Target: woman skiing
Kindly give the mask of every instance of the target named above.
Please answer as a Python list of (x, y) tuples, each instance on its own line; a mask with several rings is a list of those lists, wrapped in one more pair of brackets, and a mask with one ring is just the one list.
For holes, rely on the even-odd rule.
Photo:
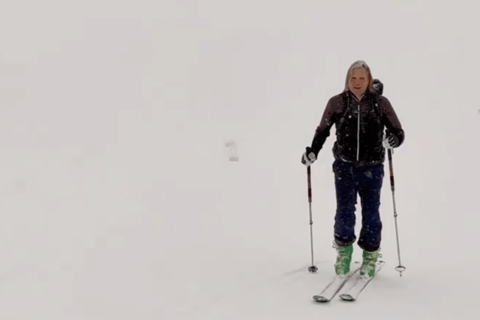
[(302, 163), (308, 166), (315, 161), (326, 139), (329, 135), (331, 127), (335, 124), (336, 128), (336, 141), (333, 148), (334, 159), (333, 168), (335, 176), (335, 182), (337, 205), (334, 228), (334, 243), (338, 253), (335, 268), (336, 275), (345, 276), (350, 272), (350, 266), (353, 250), (353, 244), (356, 240), (355, 229), (355, 213), (358, 193), (361, 199), (362, 215), (362, 226), (357, 245), (363, 250), (363, 261), (360, 271), (361, 277), (372, 277), (375, 273), (375, 268), (379, 255), (382, 225), (379, 212), (381, 190), (384, 173), (385, 148), (396, 148), (404, 142), (404, 132), (395, 112), (390, 103), (382, 94), (383, 86), (381, 82), (373, 79), (368, 65), (363, 61), (356, 61), (350, 67), (347, 74), (344, 91), (329, 100), (320, 123), (316, 130), (312, 144), (308, 147), (302, 157)]

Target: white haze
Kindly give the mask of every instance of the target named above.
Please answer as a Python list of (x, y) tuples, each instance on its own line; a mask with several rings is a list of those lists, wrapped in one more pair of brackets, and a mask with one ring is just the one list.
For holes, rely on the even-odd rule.
[[(0, 319), (96, 320), (221, 319), (477, 319), (478, 276), (479, 166), (480, 115), (478, 111), (479, 5), (474, 1), (366, 1), (182, 0), (95, 1), (21, 0), (1, 2), (0, 24)], [(402, 278), (394, 269), (398, 264), (392, 202), (388, 176), (384, 179), (381, 212), (384, 225), (382, 249), (386, 267), (355, 303), (343, 303), (336, 298), (328, 305), (315, 304), (311, 299), (332, 277), (335, 251), (331, 248), (335, 207), (331, 149), (336, 135), (334, 127), (312, 171), (314, 238), (316, 274), (309, 273), (310, 249), (306, 170), (299, 162), (304, 148), (309, 145), (328, 99), (342, 90), (349, 65), (358, 58), (366, 61), (385, 86), (384, 95), (391, 101), (406, 131), (406, 143), (393, 154), (402, 263), (408, 268)], [(234, 141), (239, 161), (229, 161), (227, 143)], [(355, 259), (361, 258), (359, 247), (355, 247)]]

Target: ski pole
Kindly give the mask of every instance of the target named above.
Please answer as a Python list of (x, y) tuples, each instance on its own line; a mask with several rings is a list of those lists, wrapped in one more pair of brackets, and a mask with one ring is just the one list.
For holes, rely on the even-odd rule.
[(312, 224), (313, 226), (312, 209), (312, 204), (311, 206), (312, 200), (311, 179), (311, 169), (309, 164), (307, 167), (308, 191), (309, 210), (310, 222), (310, 234), (311, 254), (312, 264), (308, 269), (308, 271), (314, 273), (318, 270), (316, 266), (314, 264), (314, 259), (313, 238), (313, 231)]
[(396, 235), (397, 245), (398, 257), (399, 265), (395, 268), (400, 274), (401, 277), (403, 272), (407, 269), (401, 263), (400, 251), (399, 238), (398, 230), (397, 217), (395, 195), (394, 190), (395, 192), (394, 177), (393, 171), (392, 156), (392, 149), (389, 148), (388, 151), (389, 166), (390, 176), (390, 180), (392, 193), (394, 212), (395, 225)]

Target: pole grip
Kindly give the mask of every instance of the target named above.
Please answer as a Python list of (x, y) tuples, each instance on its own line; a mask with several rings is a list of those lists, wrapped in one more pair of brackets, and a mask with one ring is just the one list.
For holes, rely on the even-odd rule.
[(312, 197), (311, 182), (311, 169), (309, 165), (307, 168), (308, 190), (308, 195), (309, 203), (313, 202), (312, 201)]
[(394, 191), (395, 189), (394, 176), (393, 171), (392, 156), (392, 152), (390, 148), (388, 150), (388, 154), (389, 166), (390, 176), (391, 190)]

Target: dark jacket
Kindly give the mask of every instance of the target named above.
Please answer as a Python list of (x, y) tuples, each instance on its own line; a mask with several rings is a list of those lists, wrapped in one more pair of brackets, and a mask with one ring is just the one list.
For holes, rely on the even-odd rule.
[(334, 158), (346, 162), (355, 163), (361, 165), (371, 165), (383, 163), (385, 159), (385, 149), (382, 144), (385, 127), (387, 130), (387, 136), (391, 134), (395, 135), (401, 145), (404, 140), (404, 132), (395, 112), (387, 98), (376, 93), (367, 92), (359, 102), (350, 91), (346, 91), (331, 98), (328, 103), (325, 110), (319, 126), (318, 126), (311, 146), (312, 150), (317, 156), (330, 132), (330, 128), (335, 124), (337, 138), (333, 150)]

